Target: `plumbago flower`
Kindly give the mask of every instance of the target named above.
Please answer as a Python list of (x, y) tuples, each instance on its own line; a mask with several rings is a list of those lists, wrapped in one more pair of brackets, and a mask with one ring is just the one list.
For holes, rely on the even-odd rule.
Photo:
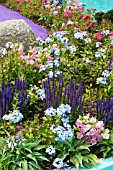
[(104, 124), (103, 121), (99, 121), (94, 117), (90, 117), (89, 114), (85, 116), (79, 116), (79, 118), (77, 119), (75, 124), (77, 125), (73, 128), (78, 132), (76, 132), (78, 140), (79, 139), (81, 139), (82, 137), (86, 137), (88, 138), (84, 141), (88, 144), (94, 145), (101, 141), (103, 139), (109, 139), (109, 130), (104, 128)]

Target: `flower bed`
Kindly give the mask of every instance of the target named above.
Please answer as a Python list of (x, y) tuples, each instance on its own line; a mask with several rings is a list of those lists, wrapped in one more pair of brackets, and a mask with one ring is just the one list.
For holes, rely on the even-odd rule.
[[(24, 51), (24, 46), (21, 44), (17, 44), (10, 42), (6, 43), (6, 47), (0, 48), (1, 61), (0, 70), (0, 81), (1, 85), (0, 92), (0, 131), (1, 135), (0, 140), (0, 167), (4, 170), (21, 170), (26, 169), (30, 170), (57, 169), (63, 170), (76, 168), (77, 169), (85, 168), (94, 169), (102, 165), (107, 169), (103, 162), (107, 162), (107, 166), (111, 168), (113, 166), (111, 162), (113, 154), (113, 115), (112, 111), (113, 93), (113, 73), (112, 69), (113, 65), (113, 33), (111, 21), (103, 20), (99, 23), (94, 19), (95, 9), (84, 12), (84, 7), (74, 1), (68, 2), (60, 6), (56, 1), (52, 3), (49, 1), (40, 1), (36, 3), (35, 1), (14, 1), (8, 1), (10, 7), (18, 10), (22, 7), (22, 14), (28, 17), (37, 17), (46, 21), (51, 28), (49, 37), (44, 40), (37, 37), (32, 47), (31, 46), (26, 54)], [(40, 12), (37, 16), (36, 12), (40, 5)], [(32, 10), (28, 12), (28, 7)], [(99, 159), (104, 159), (101, 163)]]

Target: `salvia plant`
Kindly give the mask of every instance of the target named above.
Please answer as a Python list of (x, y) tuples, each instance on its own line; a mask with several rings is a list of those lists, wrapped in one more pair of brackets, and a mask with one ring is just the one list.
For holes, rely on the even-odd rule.
[(0, 92), (0, 117), (9, 112), (9, 109), (11, 112), (14, 108), (13, 107), (13, 105), (17, 105), (15, 106), (22, 112), (26, 110), (30, 102), (30, 99), (28, 95), (27, 94), (27, 90), (26, 92), (27, 87), (26, 82), (24, 80), (16, 79), (15, 78), (14, 85), (12, 85), (9, 81), (6, 85), (3, 80)]
[(45, 93), (45, 97), (46, 101), (44, 105), (45, 109), (51, 107), (49, 106), (54, 106), (52, 107), (57, 108), (58, 105), (62, 103), (71, 105), (72, 110), (73, 114), (78, 107), (78, 113), (81, 113), (83, 109), (83, 102), (82, 97), (83, 93), (82, 82), (78, 87), (77, 85), (71, 77), (69, 84), (70, 85), (65, 85), (64, 78), (62, 73), (59, 77), (58, 81), (57, 83), (57, 79), (56, 79), (54, 74), (51, 80), (49, 77), (48, 77), (46, 81), (43, 82), (44, 89)]
[(97, 115), (100, 115), (102, 117), (103, 115), (104, 122), (105, 124), (110, 122), (113, 121), (113, 98), (109, 99), (107, 99), (103, 101), (104, 100), (100, 100), (100, 101), (96, 103)]

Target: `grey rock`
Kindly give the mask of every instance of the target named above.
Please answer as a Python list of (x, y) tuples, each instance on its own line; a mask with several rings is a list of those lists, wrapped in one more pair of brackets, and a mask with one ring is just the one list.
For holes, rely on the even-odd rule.
[(34, 35), (32, 30), (28, 24), (27, 24), (25, 20), (19, 19), (21, 20), (9, 20), (1, 22), (0, 23), (0, 45), (1, 47), (5, 47), (6, 43), (9, 42), (13, 41), (15, 43), (22, 43), (24, 45), (25, 49), (25, 51), (29, 49), (29, 46), (33, 43), (33, 39)]

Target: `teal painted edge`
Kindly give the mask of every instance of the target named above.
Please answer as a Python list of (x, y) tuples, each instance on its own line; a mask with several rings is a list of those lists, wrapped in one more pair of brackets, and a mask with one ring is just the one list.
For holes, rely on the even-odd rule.
[[(113, 157), (110, 157), (110, 158), (103, 160), (97, 164), (97, 165), (90, 169), (91, 170), (113, 170)], [(79, 168), (79, 170), (90, 170), (87, 168)], [(76, 170), (76, 168), (67, 168), (67, 170)]]

